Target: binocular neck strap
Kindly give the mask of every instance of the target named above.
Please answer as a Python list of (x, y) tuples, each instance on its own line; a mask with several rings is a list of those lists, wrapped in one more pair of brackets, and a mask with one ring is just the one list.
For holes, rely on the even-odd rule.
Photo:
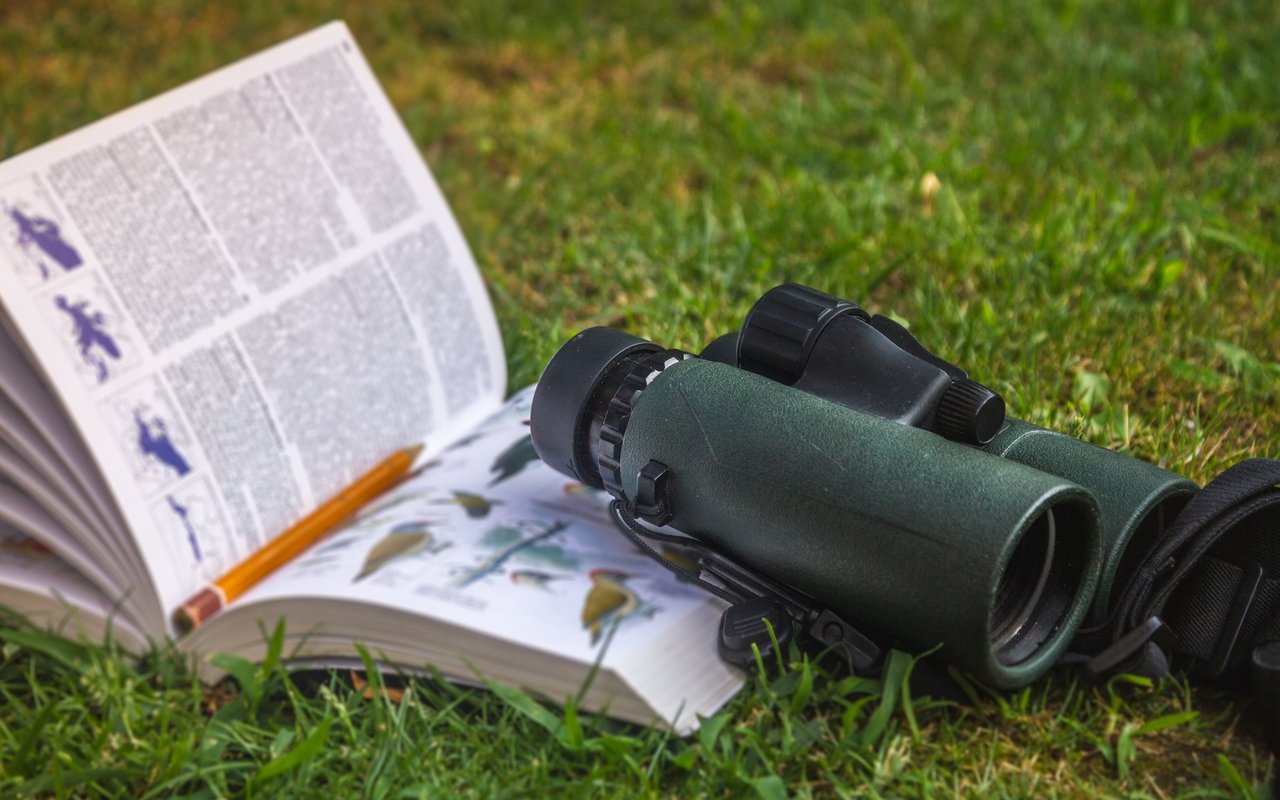
[(1267, 740), (1274, 753), (1280, 754), (1280, 486), (1280, 460), (1252, 459), (1234, 465), (1212, 481), (1191, 500), (1156, 547), (1121, 591), (1104, 635), (1108, 641), (1085, 666), (1093, 676), (1125, 671), (1160, 677), (1168, 672), (1170, 658), (1189, 664), (1193, 677), (1224, 682), (1251, 691), (1262, 712)]

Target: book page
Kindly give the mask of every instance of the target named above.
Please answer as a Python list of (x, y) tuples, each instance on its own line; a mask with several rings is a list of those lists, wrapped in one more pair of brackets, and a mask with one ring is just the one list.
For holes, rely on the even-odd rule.
[[(128, 541), (127, 531), (102, 477), (96, 470), (81, 438), (5, 327), (0, 324), (0, 397), (20, 413), (22, 419), (18, 424), (30, 426), (44, 447), (59, 464), (52, 467), (45, 477), (59, 487), (69, 503), (77, 507), (98, 536), (116, 543)], [(143, 572), (140, 559), (129, 561), (136, 573)]]
[(79, 571), (69, 566), (40, 544), (17, 533), (0, 531), (0, 608), (38, 626), (48, 628), (74, 639), (100, 643), (105, 641), (108, 631), (127, 650), (138, 653), (145, 649), (146, 639), (142, 632), (101, 592), (87, 582)]
[[(515, 644), (591, 664), (608, 643), (605, 664), (625, 664), (633, 654), (650, 654), (673, 646), (705, 648), (704, 662), (722, 668), (715, 654), (714, 624), (698, 632), (698, 642), (670, 635), (683, 618), (716, 601), (706, 592), (676, 580), (669, 571), (638, 551), (607, 517), (608, 495), (565, 477), (540, 461), (532, 447), (527, 423), (532, 390), (526, 388), (467, 437), (422, 466), (418, 473), (240, 598), (221, 614), (252, 617), (254, 603), (288, 597), (304, 604), (308, 598), (349, 600), (432, 617)], [(238, 619), (243, 629), (257, 633), (257, 626)], [(689, 556), (672, 551), (669, 558), (686, 560)]]
[[(20, 535), (37, 543), (77, 570), (88, 581), (106, 592), (111, 592), (116, 584), (115, 577), (102, 570), (102, 553), (87, 552), (73, 536), (78, 529), (74, 522), (57, 518), (49, 510), (40, 491), (17, 485), (0, 479), (0, 537), (12, 534)], [(0, 453), (0, 466), (8, 467), (3, 458), (4, 453)], [(0, 562), (7, 551), (0, 549)]]
[(134, 537), (166, 614), (205, 581), (219, 575), (398, 448), (423, 440), (445, 439), (493, 411), (505, 391), (505, 364), (495, 319), (473, 259), (444, 199), (344, 25), (336, 22), (0, 164), (0, 296), (10, 323), (82, 435)]

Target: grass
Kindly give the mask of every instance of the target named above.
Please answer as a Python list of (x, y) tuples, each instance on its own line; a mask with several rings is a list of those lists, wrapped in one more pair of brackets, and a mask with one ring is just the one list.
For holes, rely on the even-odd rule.
[[(1274, 434), (1280, 422), (1280, 258), (1280, 12), (1273, 3), (930, 3), (612, 4), (607, 10), (582, 2), (164, 4), (131, 0), (106, 8), (85, 0), (0, 6), (0, 157), (21, 151), (330, 18), (346, 18), (434, 171), (469, 237), (498, 309), (515, 387), (532, 381), (560, 342), (582, 326), (614, 323), (661, 342), (694, 350), (738, 323), (756, 295), (783, 279), (810, 283), (909, 321), (915, 334), (1004, 393), (1015, 415), (1148, 459), (1202, 481), (1244, 456), (1280, 456)], [(542, 707), (517, 694), (414, 681), (403, 704), (366, 699), (339, 675), (289, 676), (278, 666), (240, 670), (241, 681), (205, 690), (175, 655), (160, 653), (135, 667), (114, 653), (8, 628), (0, 660), (0, 795), (436, 795), (1031, 796), (1217, 797), (1261, 793), (1273, 770), (1249, 706), (1184, 681), (1090, 687), (1062, 671), (1026, 690), (960, 710), (909, 697), (902, 659), (879, 682), (841, 678), (794, 659), (775, 677), (761, 676), (689, 741)]]
[(277, 648), (263, 666), (229, 662), (236, 680), (211, 689), (201, 687), (173, 654), (158, 653), (136, 668), (108, 649), (75, 645), (45, 633), (9, 630), (0, 686), (6, 709), (0, 729), (5, 795), (342, 797), (537, 796), (923, 796), (1039, 797), (1092, 795), (1229, 797), (1250, 795), (1267, 768), (1248, 731), (1236, 732), (1236, 711), (1227, 701), (1172, 680), (1157, 688), (1118, 682), (1089, 688), (1062, 672), (1014, 695), (988, 696), (968, 710), (910, 696), (907, 688), (913, 661), (895, 653), (880, 680), (832, 675), (796, 654), (780, 671), (758, 673), (739, 697), (687, 740), (543, 706), (510, 688), (467, 689), (439, 681), (410, 680), (398, 704), (381, 692), (358, 692), (342, 674), (286, 673)]

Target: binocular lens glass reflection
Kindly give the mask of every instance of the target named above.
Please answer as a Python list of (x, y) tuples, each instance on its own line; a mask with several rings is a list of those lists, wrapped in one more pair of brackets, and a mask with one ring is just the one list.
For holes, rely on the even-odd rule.
[(1025, 628), (1042, 596), (1050, 574), (1056, 542), (1056, 525), (1052, 509), (1040, 516), (1019, 543), (1001, 579), (997, 592), (993, 623), (992, 642), (999, 653)]
[(1078, 521), (1071, 505), (1065, 504), (1044, 511), (1030, 526), (1020, 540), (1002, 575), (997, 589), (990, 630), (992, 647), (998, 660), (1005, 665), (1016, 664), (1035, 653), (1060, 625), (1083, 576), (1083, 557), (1079, 536), (1070, 535)]

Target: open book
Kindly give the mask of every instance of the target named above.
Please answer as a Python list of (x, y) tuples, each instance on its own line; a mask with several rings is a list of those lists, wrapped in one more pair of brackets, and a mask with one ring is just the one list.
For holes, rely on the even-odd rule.
[(183, 601), (400, 447), (426, 443), (414, 475), (178, 642), (215, 678), (206, 656), (222, 651), (255, 658), (265, 653), (264, 630), (285, 619), (290, 657), (313, 664), (348, 660), (359, 642), (390, 666), (412, 670), (429, 665), (462, 680), (486, 677), (560, 700), (578, 693), (597, 659), (602, 664), (581, 705), (622, 718), (688, 730), (735, 692), (741, 680), (714, 652), (719, 608), (636, 551), (608, 524), (603, 498), (540, 464), (526, 430), (531, 389), (505, 401), (505, 360), (493, 310), (465, 241), (436, 185), (344, 25), (336, 22), (0, 164), (0, 604), (77, 636), (112, 636), (131, 649), (175, 634), (170, 615)]

